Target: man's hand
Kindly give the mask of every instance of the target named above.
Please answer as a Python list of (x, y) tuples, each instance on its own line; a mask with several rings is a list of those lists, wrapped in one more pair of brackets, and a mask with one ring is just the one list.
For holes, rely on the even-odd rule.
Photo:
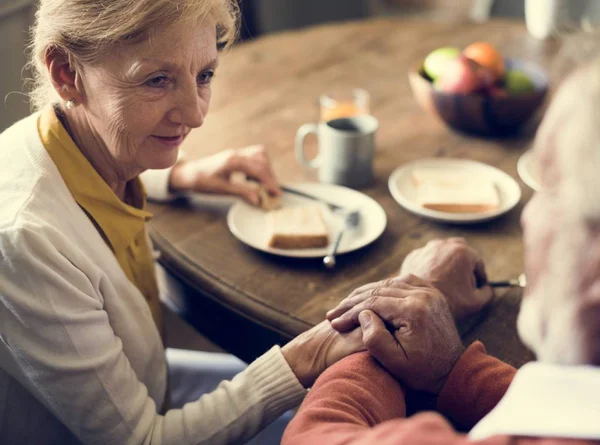
[(260, 201), (258, 187), (254, 187), (247, 183), (236, 183), (231, 181), (232, 174), (239, 172), (245, 174), (247, 178), (258, 181), (270, 194), (278, 197), (281, 193), (265, 149), (261, 146), (252, 146), (241, 149), (235, 150), (227, 150), (208, 157), (197, 160), (180, 162), (173, 167), (170, 180), (170, 188), (176, 192), (192, 192), (237, 195), (254, 205), (259, 205)]
[[(487, 278), (483, 262), (477, 253), (460, 238), (451, 238), (447, 240), (437, 240), (431, 241), (424, 247), (411, 252), (404, 261), (398, 277), (368, 284), (357, 289), (326, 314), (326, 318), (331, 322), (367, 298), (374, 298), (381, 295), (391, 282), (395, 283), (393, 287), (403, 287), (409, 289), (413, 286), (420, 286), (426, 284), (432, 285), (441, 291), (446, 298), (455, 320), (459, 320), (482, 309), (491, 299), (493, 295), (492, 289), (487, 283)], [(334, 329), (346, 330), (352, 327), (347, 323), (333, 322)]]
[(348, 333), (340, 333), (333, 329), (329, 321), (325, 320), (311, 329), (301, 334), (283, 347), (282, 351), (288, 363), (302, 385), (306, 388), (310, 387), (316, 379), (325, 369), (348, 355), (365, 350), (360, 327)]
[(410, 253), (405, 259), (401, 267), (399, 275), (401, 277), (411, 274), (415, 275), (428, 282), (441, 291), (447, 300), (456, 321), (480, 311), (492, 299), (493, 293), (492, 289), (487, 283), (487, 277), (483, 261), (479, 254), (467, 244), (463, 238), (451, 238), (444, 240), (432, 240), (425, 246)]
[(463, 352), (464, 348), (458, 333), (446, 300), (439, 290), (423, 282), (408, 286), (400, 280), (389, 281), (377, 297), (362, 298), (362, 302), (343, 315), (342, 318), (357, 320), (362, 328), (363, 341), (368, 351), (393, 375), (410, 388), (435, 394), (439, 393), (455, 363)]

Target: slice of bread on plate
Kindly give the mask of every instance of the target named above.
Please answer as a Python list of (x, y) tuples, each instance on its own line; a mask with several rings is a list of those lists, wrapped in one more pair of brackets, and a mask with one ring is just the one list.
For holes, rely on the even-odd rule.
[(268, 212), (266, 216), (270, 234), (268, 246), (271, 248), (286, 249), (294, 249), (321, 248), (326, 247), (329, 243), (328, 231), (319, 206), (315, 205), (309, 205), (307, 206), (300, 206), (286, 207), (276, 210)]
[(456, 172), (423, 168), (412, 171), (412, 177), (416, 187), (416, 200), (418, 204), (427, 209), (451, 213), (475, 213), (492, 211), (500, 208), (500, 197), (493, 181), (481, 175), (470, 175), (465, 172)]

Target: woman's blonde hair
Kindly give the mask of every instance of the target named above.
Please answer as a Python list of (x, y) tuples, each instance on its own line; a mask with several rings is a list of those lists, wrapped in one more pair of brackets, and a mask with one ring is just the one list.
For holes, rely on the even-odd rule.
[(237, 38), (239, 10), (236, 3), (232, 0), (40, 0), (32, 33), (29, 67), (33, 73), (31, 99), (32, 108), (37, 111), (58, 98), (49, 77), (45, 63), (48, 52), (52, 50), (61, 52), (67, 57), (72, 68), (76, 69), (84, 64), (95, 63), (116, 45), (134, 37), (147, 35), (152, 30), (171, 25), (196, 25), (209, 18), (217, 23), (217, 41), (221, 49), (228, 46)]

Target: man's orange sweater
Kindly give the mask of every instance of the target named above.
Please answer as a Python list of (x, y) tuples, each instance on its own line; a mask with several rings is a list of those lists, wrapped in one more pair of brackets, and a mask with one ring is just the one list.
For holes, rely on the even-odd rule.
[[(367, 353), (351, 355), (330, 368), (318, 379), (284, 434), (282, 445), (449, 445), (470, 443), (468, 437), (455, 431), (442, 415), (432, 412), (419, 414), (406, 419), (405, 391), (402, 386)], [(516, 372), (514, 368), (486, 354), (483, 344), (476, 342), (468, 348), (455, 365), (438, 397), (437, 411), (469, 430), (495, 406), (505, 393)], [(600, 442), (570, 439), (496, 436), (476, 443), (483, 445), (598, 445)]]

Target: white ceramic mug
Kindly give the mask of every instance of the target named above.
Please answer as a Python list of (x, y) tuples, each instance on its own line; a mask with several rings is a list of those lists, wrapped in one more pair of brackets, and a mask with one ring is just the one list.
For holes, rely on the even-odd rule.
[(538, 39), (545, 39), (555, 33), (564, 13), (566, 6), (564, 0), (525, 0), (525, 11), (526, 25), (530, 35)]
[[(375, 148), (375, 134), (379, 126), (378, 120), (370, 115), (365, 114), (356, 116), (336, 119), (318, 124), (305, 124), (298, 129), (295, 144), (296, 156), (299, 162), (309, 167), (318, 169), (319, 182), (355, 187), (361, 187), (369, 183), (373, 177), (373, 156)], [(307, 135), (317, 134), (319, 150), (318, 156), (311, 160), (307, 159), (304, 150), (304, 141)]]

